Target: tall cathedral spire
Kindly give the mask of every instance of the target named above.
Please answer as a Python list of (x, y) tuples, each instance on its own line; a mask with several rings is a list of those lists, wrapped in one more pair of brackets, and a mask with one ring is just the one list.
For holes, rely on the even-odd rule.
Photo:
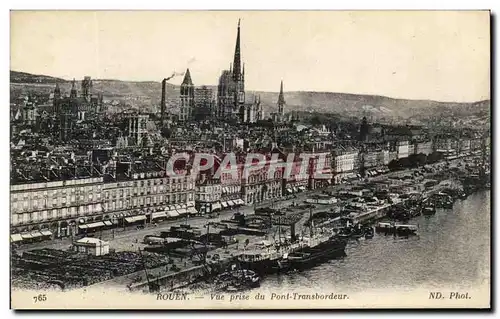
[(238, 24), (237, 35), (235, 51), (234, 57), (233, 68), (233, 78), (236, 80), (240, 78), (241, 74), (241, 65), (240, 46), (240, 20), (239, 18)]
[(281, 80), (280, 93), (279, 92), (278, 103), (278, 113), (281, 115), (285, 114), (284, 113), (284, 106), (286, 102), (285, 102), (283, 90), (283, 80)]

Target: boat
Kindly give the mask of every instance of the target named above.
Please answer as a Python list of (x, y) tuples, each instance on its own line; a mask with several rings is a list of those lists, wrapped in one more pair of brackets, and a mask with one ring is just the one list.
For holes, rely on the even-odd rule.
[(449, 209), (453, 208), (453, 197), (448, 194), (443, 192), (439, 192), (439, 193), (433, 195), (434, 201), (435, 206), (438, 208), (442, 208)]
[(418, 226), (414, 225), (406, 225), (399, 224), (401, 225), (395, 225), (395, 231), (397, 235), (401, 236), (405, 236), (416, 235), (418, 230)]
[(345, 227), (340, 229), (337, 235), (340, 238), (347, 239), (351, 237), (353, 234), (352, 228), (350, 227)]
[(419, 226), (407, 224), (398, 224), (387, 222), (379, 222), (376, 227), (376, 231), (385, 233), (386, 234), (392, 234), (400, 236), (403, 236), (416, 235)]
[(436, 209), (434, 205), (425, 205), (422, 209), (422, 214), (425, 216), (430, 216), (436, 214)]
[(260, 276), (258, 276), (256, 272), (246, 269), (236, 269), (234, 264), (232, 269), (217, 276), (215, 280), (216, 288), (217, 290), (228, 291), (239, 291), (260, 286)]
[(391, 232), (393, 227), (393, 223), (385, 222), (380, 222), (376, 225), (375, 230), (378, 232), (387, 232), (385, 233)]
[(370, 239), (374, 237), (374, 231), (373, 227), (367, 227), (365, 230), (365, 239)]
[(346, 240), (333, 235), (327, 240), (313, 247), (305, 247), (297, 251), (288, 254), (284, 256), (281, 262), (287, 265), (289, 270), (293, 270), (295, 269), (300, 270), (308, 268), (335, 257), (341, 257), (345, 256), (345, 249), (347, 242)]
[(278, 262), (280, 255), (276, 251), (270, 252), (266, 252), (262, 251), (262, 252), (245, 253), (238, 256), (237, 259), (240, 264), (242, 268), (248, 269), (253, 271), (260, 275), (276, 273), (281, 268)]

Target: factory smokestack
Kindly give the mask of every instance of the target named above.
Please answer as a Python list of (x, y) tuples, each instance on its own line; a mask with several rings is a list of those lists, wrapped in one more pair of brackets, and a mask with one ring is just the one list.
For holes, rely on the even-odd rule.
[(162, 84), (161, 103), (161, 125), (163, 128), (165, 121), (166, 103), (166, 83), (167, 79), (163, 79)]

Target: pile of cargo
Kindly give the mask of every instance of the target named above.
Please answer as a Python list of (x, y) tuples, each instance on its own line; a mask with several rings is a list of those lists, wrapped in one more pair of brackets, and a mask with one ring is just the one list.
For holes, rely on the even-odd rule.
[(41, 287), (49, 286), (54, 282), (60, 282), (59, 286), (64, 286), (64, 289), (85, 286), (143, 270), (145, 268), (154, 268), (168, 264), (168, 257), (155, 253), (141, 252), (119, 252), (113, 253), (103, 256), (92, 256), (80, 254), (72, 251), (66, 251), (50, 249), (39, 249), (25, 252), (20, 256), (13, 256), (12, 282), (14, 287), (37, 289)]

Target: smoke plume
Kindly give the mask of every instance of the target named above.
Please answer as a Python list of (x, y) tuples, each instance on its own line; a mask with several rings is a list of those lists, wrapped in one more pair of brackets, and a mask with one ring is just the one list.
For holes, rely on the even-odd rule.
[(184, 72), (176, 72), (174, 71), (171, 76), (165, 79), (166, 81), (170, 80), (175, 77), (178, 76), (183, 76), (184, 74)]

